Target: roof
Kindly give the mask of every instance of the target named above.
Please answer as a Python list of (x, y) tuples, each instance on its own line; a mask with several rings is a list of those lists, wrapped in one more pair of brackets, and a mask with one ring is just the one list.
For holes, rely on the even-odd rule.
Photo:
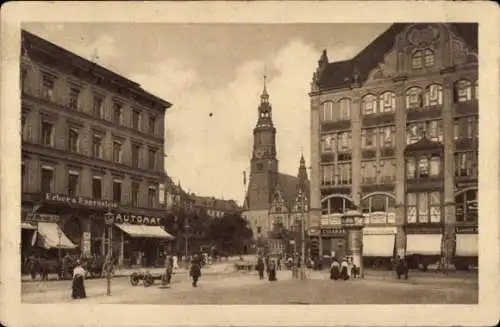
[[(383, 61), (384, 57), (394, 46), (396, 40), (396, 36), (403, 31), (410, 23), (397, 23), (393, 24), (362, 50), (353, 58), (349, 60), (328, 63), (321, 72), (318, 79), (318, 85), (320, 89), (339, 88), (345, 88), (350, 86), (352, 82), (352, 77), (354, 72), (358, 72), (358, 82), (361, 84), (365, 82), (371, 70)], [(460, 37), (470, 46), (475, 50), (479, 49), (477, 40), (478, 32), (478, 24), (472, 23), (454, 23), (449, 25), (452, 31)]]
[(140, 94), (141, 95), (157, 103), (166, 108), (169, 108), (173, 105), (167, 101), (152, 94), (143, 89), (139, 84), (102, 66), (88, 60), (66, 49), (40, 37), (25, 30), (21, 30), (21, 36), (23, 41), (27, 41), (31, 45), (37, 45), (50, 52), (50, 51), (57, 52), (58, 58), (59, 59), (65, 58), (69, 62), (76, 67), (84, 68), (89, 70), (91, 69), (96, 70), (105, 75), (110, 79), (121, 84), (125, 87)]
[(206, 207), (207, 209), (228, 212), (238, 211), (240, 208), (234, 200), (225, 200), (212, 197), (195, 196), (194, 195), (195, 202), (195, 206)]
[[(295, 176), (280, 173), (278, 176), (278, 181), (279, 187), (283, 195), (285, 201), (287, 201), (289, 208), (291, 208), (295, 202), (297, 197), (299, 186), (299, 178)], [(305, 192), (308, 199), (309, 199), (309, 182), (307, 179), (305, 182)]]

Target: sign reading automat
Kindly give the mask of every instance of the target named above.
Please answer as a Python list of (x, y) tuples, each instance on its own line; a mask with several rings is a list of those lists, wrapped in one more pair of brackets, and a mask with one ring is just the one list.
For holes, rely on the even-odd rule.
[(140, 215), (120, 214), (116, 214), (114, 218), (114, 222), (117, 223), (139, 224), (148, 225), (160, 225), (161, 221), (161, 217), (151, 217)]

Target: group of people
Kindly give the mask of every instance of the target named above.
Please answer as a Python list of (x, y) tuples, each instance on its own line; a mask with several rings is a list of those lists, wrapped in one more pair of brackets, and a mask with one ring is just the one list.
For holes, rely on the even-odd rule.
[[(205, 259), (201, 256), (197, 254), (191, 256), (190, 261), (189, 275), (192, 279), (192, 287), (198, 287), (198, 281), (201, 276), (201, 268)], [(171, 283), (171, 279), (175, 269), (178, 269), (177, 256), (167, 255), (165, 257), (165, 271), (162, 277), (162, 284), (170, 287)]]
[(264, 271), (266, 271), (267, 275), (269, 281), (276, 281), (277, 279), (276, 274), (276, 270), (281, 268), (280, 264), (277, 261), (280, 259), (271, 259), (268, 255), (264, 258), (260, 255), (257, 260), (256, 269), (258, 271), (259, 275), (259, 279), (262, 280), (264, 279)]

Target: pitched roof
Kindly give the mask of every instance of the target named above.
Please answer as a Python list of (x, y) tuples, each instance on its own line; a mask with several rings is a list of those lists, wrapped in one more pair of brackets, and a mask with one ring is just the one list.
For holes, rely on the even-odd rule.
[[(278, 176), (278, 182), (279, 186), (284, 198), (287, 202), (289, 208), (292, 208), (295, 203), (297, 197), (299, 186), (299, 178), (295, 176), (280, 173)], [(310, 181), (306, 180), (305, 185), (306, 190), (304, 190), (309, 200), (309, 182)]]
[[(401, 33), (410, 23), (395, 23), (358, 53), (355, 57), (349, 60), (334, 62), (327, 64), (320, 74), (318, 80), (318, 85), (320, 89), (339, 88), (345, 88), (350, 86), (352, 82), (352, 76), (355, 71), (359, 74), (358, 81), (361, 85), (365, 82), (371, 70), (383, 60), (386, 53), (390, 51), (394, 46), (397, 34)], [(469, 45), (477, 50), (478, 46), (477, 35), (477, 31), (478, 25), (474, 23), (454, 23), (450, 25), (451, 29)]]

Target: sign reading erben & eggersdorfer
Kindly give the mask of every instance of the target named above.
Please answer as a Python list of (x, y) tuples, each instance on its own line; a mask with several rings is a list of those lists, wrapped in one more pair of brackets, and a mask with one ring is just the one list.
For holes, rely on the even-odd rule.
[(92, 208), (103, 209), (116, 209), (119, 207), (118, 203), (106, 200), (93, 199), (85, 197), (79, 196), (71, 196), (49, 193), (45, 193), (45, 200), (47, 201), (61, 203), (71, 205), (71, 204), (75, 205), (79, 205)]

